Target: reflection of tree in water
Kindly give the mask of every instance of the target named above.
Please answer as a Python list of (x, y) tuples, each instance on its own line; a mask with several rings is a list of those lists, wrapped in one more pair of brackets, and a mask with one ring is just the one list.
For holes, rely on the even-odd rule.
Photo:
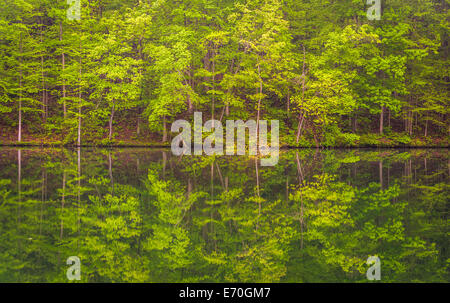
[(42, 151), (21, 150), (2, 154), (11, 162), (0, 162), (0, 166), (8, 167), (0, 175), (0, 281), (65, 281), (66, 259), (73, 255), (80, 256), (82, 268), (81, 281), (101, 281), (198, 282), (202, 281), (271, 282), (306, 282), (365, 281), (366, 261), (371, 254), (381, 257), (382, 281), (446, 281), (448, 268), (446, 264), (446, 207), (448, 168), (441, 155), (418, 151), (409, 152), (391, 151), (320, 151), (302, 150), (281, 154), (279, 165), (270, 168), (258, 166), (258, 160), (241, 157), (170, 157), (167, 152), (51, 150)]

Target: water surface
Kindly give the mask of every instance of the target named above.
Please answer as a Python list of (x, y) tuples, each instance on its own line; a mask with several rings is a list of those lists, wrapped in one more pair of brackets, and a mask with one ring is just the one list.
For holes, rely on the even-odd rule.
[(276, 167), (260, 167), (256, 158), (242, 156), (222, 157), (173, 157), (170, 150), (128, 149), (77, 149), (0, 148), (0, 282), (68, 282), (66, 260), (70, 255), (81, 258), (81, 282), (367, 282), (368, 256), (378, 256), (381, 261), (381, 282), (449, 282), (448, 226), (449, 158), (447, 149), (400, 150), (392, 149), (321, 150), (309, 149), (283, 151)]

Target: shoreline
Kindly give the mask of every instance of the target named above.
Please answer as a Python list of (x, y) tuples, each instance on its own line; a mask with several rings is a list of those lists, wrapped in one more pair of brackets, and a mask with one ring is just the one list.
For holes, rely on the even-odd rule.
[[(150, 148), (148, 149), (157, 148), (165, 148), (170, 149), (172, 145), (168, 144), (155, 143), (143, 144), (126, 144), (128, 143), (120, 144), (93, 144), (71, 145), (56, 143), (57, 144), (48, 143), (40, 144), (28, 142), (23, 142), (21, 143), (0, 143), (0, 147), (30, 147), (53, 148), (65, 148), (69, 149), (74, 148)], [(425, 145), (421, 146), (413, 145), (373, 145), (363, 144), (365, 145), (347, 146), (318, 146), (320, 147), (312, 146), (299, 146), (283, 145), (279, 147), (280, 150), (311, 149), (375, 149), (379, 148), (390, 149), (449, 149), (450, 145)]]

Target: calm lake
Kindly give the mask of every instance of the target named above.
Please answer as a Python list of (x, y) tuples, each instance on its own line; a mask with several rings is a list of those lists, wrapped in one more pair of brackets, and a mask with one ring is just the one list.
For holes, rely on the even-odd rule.
[(0, 149), (0, 282), (70, 282), (66, 274), (72, 263), (66, 264), (70, 255), (80, 258), (80, 282), (369, 282), (365, 274), (370, 266), (366, 262), (370, 256), (378, 256), (380, 260), (381, 282), (449, 282), (449, 242), (448, 231), (450, 157), (447, 149), (371, 149), (327, 150), (306, 149), (281, 151), (278, 166), (262, 168), (254, 157), (240, 156), (208, 157), (204, 156), (174, 157), (169, 149), (72, 149), (4, 148)]

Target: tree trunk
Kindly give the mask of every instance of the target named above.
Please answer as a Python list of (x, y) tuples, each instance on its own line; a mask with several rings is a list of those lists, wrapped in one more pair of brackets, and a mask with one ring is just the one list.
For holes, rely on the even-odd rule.
[(45, 203), (46, 199), (46, 186), (47, 180), (46, 168), (41, 166), (42, 167), (41, 182), (41, 200), (40, 207), (39, 226), (39, 236), (43, 235), (42, 234), (42, 229), (43, 209), (43, 204)]
[(18, 175), (18, 187), (19, 203), (21, 199), (21, 161), (21, 151), (20, 147), (17, 151), (17, 157)]
[(82, 67), (81, 48), (81, 40), (80, 43), (80, 54), (79, 63), (80, 67), (79, 68), (79, 89), (78, 96), (79, 100), (78, 107), (78, 121), (77, 140), (77, 145), (80, 146), (81, 146), (81, 124), (82, 120), (81, 116), (82, 110), (82, 105), (81, 96), (82, 98), (81, 85)]
[(214, 166), (214, 162), (211, 162), (210, 167), (210, 187), (211, 193), (210, 191), (211, 199), (212, 201), (214, 198)]
[[(194, 90), (194, 88), (195, 84), (192, 70), (190, 70), (189, 72), (189, 76), (190, 78), (188, 82), (192, 90)], [(191, 113), (192, 113), (194, 109), (194, 105), (193, 103), (190, 95), (188, 95), (188, 112)], [(192, 67), (190, 68), (192, 69)]]
[[(46, 85), (45, 80), (44, 61), (44, 57), (42, 53), (40, 57), (41, 61), (41, 68), (42, 96), (42, 119), (44, 124), (46, 123), (47, 117), (47, 107), (46, 102), (47, 104), (46, 95)], [(42, 27), (43, 29), (43, 24), (42, 19), (40, 25), (41, 25), (40, 34), (40, 40), (41, 46), (43, 43), (43, 32)]]
[(19, 74), (19, 99), (18, 120), (18, 142), (20, 143), (22, 139), (22, 75), (22, 55), (23, 51), (22, 40), (22, 33), (20, 33), (20, 47), (19, 45), (20, 51), (20, 55), (19, 59), (20, 63)]
[(162, 163), (163, 161), (162, 165), (163, 181), (165, 178), (166, 165), (167, 159), (167, 155), (165, 151), (162, 151)]
[[(256, 120), (257, 135), (258, 141), (259, 139), (259, 129), (260, 113), (261, 101), (262, 97), (263, 85), (261, 75), (260, 65), (258, 61), (258, 67), (259, 85), (259, 93), (257, 111), (257, 122)], [(258, 144), (258, 142), (255, 143)]]
[(193, 107), (191, 99), (191, 96), (189, 95), (187, 95), (188, 109), (188, 113), (192, 113), (193, 111)]
[(382, 160), (379, 160), (379, 180), (381, 189), (383, 189), (383, 164)]
[(222, 188), (224, 189), (224, 182), (223, 177), (221, 173), (220, 166), (219, 167), (218, 162), (214, 163), (216, 164), (216, 168), (218, 173), (218, 177), (219, 176)]
[[(300, 209), (299, 220), (301, 232), (301, 241), (300, 248), (303, 249), (303, 226), (304, 222), (303, 207), (303, 201), (302, 192), (300, 189), (300, 196), (301, 202)], [(298, 150), (296, 153), (296, 159), (298, 175), (299, 183), (299, 187), (301, 187), (304, 182), (304, 178), (302, 170), (298, 153)]]
[[(215, 50), (213, 47), (214, 53), (212, 64), (212, 82), (213, 92), (215, 89)], [(212, 115), (211, 113), (212, 117), (211, 120), (213, 120), (213, 128), (214, 126), (214, 121), (215, 103), (215, 93), (213, 93), (212, 96), (212, 111), (211, 109)]]
[(66, 171), (64, 168), (63, 173), (63, 177), (62, 192), (61, 209), (61, 214), (60, 231), (60, 239), (64, 238), (63, 237), (63, 228), (64, 230), (63, 223), (64, 212), (65, 198), (65, 194), (66, 176)]
[[(65, 79), (63, 79), (62, 91), (63, 101), (63, 114), (65, 120), (67, 115), (66, 100), (66, 90)], [(65, 67), (65, 54), (63, 50), (61, 59), (62, 67), (62, 73), (64, 73)], [(63, 30), (62, 27), (62, 22), (60, 22), (59, 29), (60, 30), (59, 35), (59, 39), (61, 43), (62, 41)]]
[(138, 137), (140, 134), (140, 109), (138, 106), (137, 113), (138, 113), (137, 120), (136, 133)]
[(164, 114), (163, 119), (163, 135), (162, 140), (163, 144), (165, 142), (167, 142), (167, 137), (166, 122), (166, 118)]
[[(22, 195), (21, 186), (21, 162), (22, 164), (21, 157), (21, 151), (20, 147), (17, 151), (17, 156), (18, 176), (18, 196), (17, 211), (17, 215), (18, 219), (17, 220), (18, 226), (17, 228), (19, 233), (20, 228), (21, 218), (21, 193)], [(18, 244), (20, 248), (20, 241)]]
[(187, 183), (187, 195), (186, 195), (188, 199), (190, 197), (192, 190), (192, 183), (190, 178), (188, 178)]
[(112, 139), (112, 135), (113, 127), (112, 123), (113, 125), (113, 121), (115, 110), (115, 103), (113, 102), (111, 109), (111, 111), (109, 123), (109, 141), (113, 140)]
[(111, 153), (109, 150), (108, 157), (108, 170), (110, 179), (111, 189), (111, 195), (114, 196), (114, 182), (112, 168), (112, 160)]
[(287, 96), (287, 112), (289, 116), (290, 108), (290, 94), (288, 91)]
[(379, 127), (379, 134), (381, 135), (383, 134), (384, 120), (384, 106), (381, 106), (380, 118)]
[(412, 136), (413, 132), (413, 124), (414, 120), (412, 119), (414, 119), (412, 110), (410, 111), (409, 128), (409, 135)]
[(304, 180), (304, 176), (302, 170), (300, 161), (298, 151), (296, 151), (296, 159), (297, 169), (299, 185), (300, 187), (303, 184)]
[(258, 158), (255, 157), (255, 166), (256, 182), (257, 182), (256, 187), (258, 199), (259, 215), (261, 212), (261, 207), (260, 190), (259, 174), (258, 163)]
[(297, 132), (296, 142), (298, 145), (301, 134), (303, 124), (305, 117), (302, 111), (303, 106), (304, 102), (305, 89), (306, 89), (305, 85), (306, 77), (306, 50), (303, 44), (303, 56), (302, 75), (302, 98), (301, 100), (302, 102), (300, 110), (298, 127)]
[(301, 112), (299, 116), (299, 121), (297, 131), (296, 142), (298, 145), (299, 141), (301, 134), (304, 121), (304, 116)]
[(78, 179), (77, 194), (77, 229), (79, 233), (80, 227), (80, 215), (81, 197), (80, 193), (81, 185), (81, 149), (79, 146), (77, 149), (77, 175)]
[(79, 93), (79, 97), (78, 114), (78, 121), (77, 138), (77, 146), (81, 146), (81, 121), (82, 123), (81, 115), (82, 111), (81, 106), (81, 90)]

